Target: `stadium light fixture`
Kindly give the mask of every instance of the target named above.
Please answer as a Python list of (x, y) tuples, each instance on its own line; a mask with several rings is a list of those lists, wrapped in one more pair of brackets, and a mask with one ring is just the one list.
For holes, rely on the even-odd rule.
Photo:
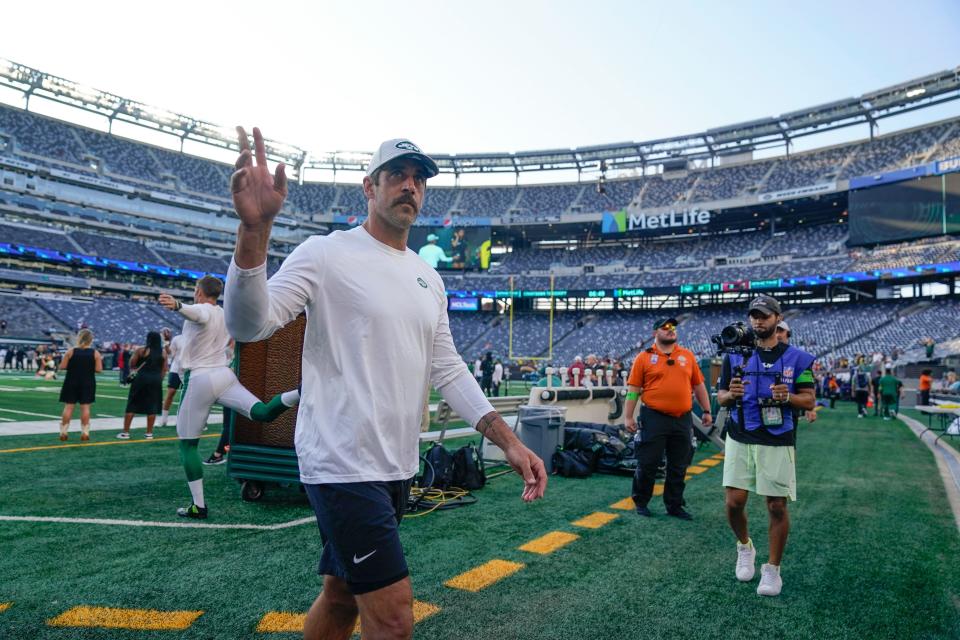
[(926, 94), (926, 89), (922, 87), (914, 89), (912, 89), (906, 92), (906, 97), (911, 98), (921, 95)]

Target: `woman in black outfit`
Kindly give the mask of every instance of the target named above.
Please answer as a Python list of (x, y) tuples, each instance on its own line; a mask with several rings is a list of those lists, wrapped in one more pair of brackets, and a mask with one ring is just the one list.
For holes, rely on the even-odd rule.
[(123, 431), (117, 434), (118, 439), (129, 439), (130, 427), (135, 414), (147, 414), (147, 424), (146, 439), (153, 439), (153, 429), (156, 417), (162, 411), (162, 387), (163, 377), (166, 371), (166, 363), (160, 333), (152, 331), (147, 334), (146, 346), (136, 350), (130, 360), (131, 374), (132, 378), (124, 420)]
[(81, 441), (89, 441), (90, 419), (90, 405), (95, 402), (96, 381), (95, 374), (102, 371), (103, 365), (100, 353), (92, 347), (94, 334), (88, 329), (84, 329), (79, 332), (77, 345), (68, 350), (60, 364), (60, 370), (66, 370), (66, 375), (58, 400), (65, 404), (61, 417), (60, 440), (65, 442), (68, 438), (68, 429), (76, 403), (81, 405)]

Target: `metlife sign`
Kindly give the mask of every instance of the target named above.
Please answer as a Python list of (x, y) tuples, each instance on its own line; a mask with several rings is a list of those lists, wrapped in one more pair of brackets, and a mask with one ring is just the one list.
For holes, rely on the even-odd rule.
[(616, 212), (604, 212), (602, 222), (602, 233), (621, 233), (635, 231), (646, 231), (667, 230), (707, 225), (711, 222), (711, 211), (696, 209), (691, 210), (671, 211), (658, 214), (631, 214), (624, 210)]
[(658, 215), (631, 215), (629, 219), (628, 230), (649, 230), (682, 227), (686, 227), (709, 224), (711, 217), (710, 211), (693, 210), (689, 211), (662, 213)]

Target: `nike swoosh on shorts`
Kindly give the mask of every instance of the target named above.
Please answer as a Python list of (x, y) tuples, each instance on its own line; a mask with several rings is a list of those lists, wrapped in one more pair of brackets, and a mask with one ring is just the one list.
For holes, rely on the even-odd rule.
[(355, 553), (353, 559), (354, 564), (359, 564), (361, 563), (376, 553), (376, 550), (375, 550), (363, 556), (358, 558)]

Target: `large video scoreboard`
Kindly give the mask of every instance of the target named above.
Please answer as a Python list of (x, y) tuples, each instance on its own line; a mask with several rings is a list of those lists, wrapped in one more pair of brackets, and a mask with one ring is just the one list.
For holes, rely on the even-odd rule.
[(863, 189), (851, 190), (849, 197), (849, 222), (850, 234), (849, 245), (860, 245), (893, 242), (960, 232), (960, 174), (951, 173), (942, 175), (928, 176)]

